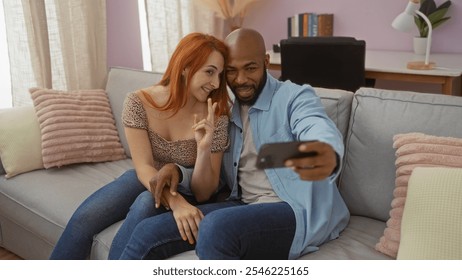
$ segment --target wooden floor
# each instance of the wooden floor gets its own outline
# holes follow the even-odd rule
[[[0,248],[0,260],[22,260],[22,258],[21,258],[7,250],[1,247]]]

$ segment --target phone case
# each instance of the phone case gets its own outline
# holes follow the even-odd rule
[[[303,153],[298,150],[299,145],[309,141],[295,141],[293,142],[285,142],[269,143],[262,145],[258,154],[257,159],[256,166],[260,169],[285,167],[285,162],[287,159],[304,157],[317,155],[315,151],[311,152]]]

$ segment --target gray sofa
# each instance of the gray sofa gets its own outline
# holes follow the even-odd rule
[[[316,88],[329,115],[344,135],[346,150],[343,169],[338,179],[338,186],[351,212],[351,219],[348,226],[339,238],[321,246],[319,251],[303,256],[302,259],[392,259],[373,248],[383,234],[389,214],[395,178],[395,157],[392,138],[395,133],[420,132],[442,136],[462,137],[462,98],[435,94],[392,91],[369,88],[361,88],[355,93],[345,91]],[[54,169],[33,171],[16,176],[10,179],[0,178],[0,246],[9,250],[26,259],[47,259],[72,213],[84,199],[97,189],[116,178],[126,170],[132,168],[131,160],[128,158],[121,161],[87,164],[80,164]],[[109,72],[106,88],[115,118],[120,138],[128,157],[129,153],[120,118],[124,97],[130,91],[153,84],[160,79],[160,74],[121,68],[112,68]],[[112,239],[121,222],[111,226],[95,236],[90,259],[106,259]],[[173,259],[189,259],[196,258],[195,253],[191,251],[173,257]]]

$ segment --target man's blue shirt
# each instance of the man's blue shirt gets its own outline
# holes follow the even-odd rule
[[[329,119],[319,98],[315,93],[312,87],[306,85],[302,86],[289,82],[280,82],[268,74],[266,83],[261,94],[256,102],[249,110],[250,125],[255,146],[258,151],[262,144],[270,142],[278,142],[316,140],[330,144],[339,156],[339,165],[343,156],[344,150],[341,133],[337,129],[334,123]],[[279,168],[275,169],[264,169],[274,190],[279,197],[290,205],[294,211],[296,219],[296,230],[289,256],[292,260],[303,254],[317,250],[319,245],[327,241],[338,237],[340,232],[346,227],[349,219],[349,212],[336,186],[335,181],[340,168],[327,179],[320,181],[302,181],[297,174],[289,168]],[[231,191],[230,199],[239,199],[238,166],[243,143],[242,124],[240,116],[240,107],[236,101],[233,107],[230,122],[230,148],[224,153],[222,173],[224,182],[230,187]]]

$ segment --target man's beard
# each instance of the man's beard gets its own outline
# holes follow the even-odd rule
[[[238,100],[239,104],[249,106],[254,105],[261,93],[266,83],[267,79],[267,74],[266,67],[265,67],[263,76],[258,87],[259,88],[256,88],[254,92],[255,92],[254,96],[250,99],[244,100],[240,98],[239,98],[238,94],[234,94],[236,99]]]

